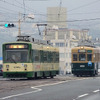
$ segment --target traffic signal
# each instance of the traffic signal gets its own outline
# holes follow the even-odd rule
[[[10,24],[5,24],[6,29],[7,28],[11,27],[15,27],[15,25],[13,24],[8,23]]]

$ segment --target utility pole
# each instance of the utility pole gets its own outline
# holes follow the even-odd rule
[[[20,11],[19,13],[19,17],[18,24],[19,28],[18,29],[18,36],[21,36],[21,31],[20,24],[21,24],[20,21],[21,23],[20,18]]]
[[[24,16],[23,17],[25,22],[25,1],[23,0],[24,12]]]
[[[64,34],[65,40],[64,38],[65,44],[64,51],[65,55],[65,59],[64,70],[64,75],[66,75],[66,42],[67,36],[66,38],[66,33]]]

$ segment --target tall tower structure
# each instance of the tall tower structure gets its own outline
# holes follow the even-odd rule
[[[67,13],[67,9],[63,7],[48,7],[47,10],[47,20],[50,27],[51,27],[55,26],[54,25],[59,27],[57,28],[66,28],[67,26],[66,22],[67,16],[66,11]],[[49,22],[50,22],[50,23],[49,24]]]
[[[67,16],[66,12],[67,13],[66,11],[68,10],[64,7],[48,7],[47,10],[47,19],[48,25],[47,30],[48,28],[47,33],[48,35],[44,37],[48,40],[53,40],[64,39],[64,34],[67,32],[59,30],[60,29],[64,28],[62,29],[67,28],[67,22],[66,24]]]

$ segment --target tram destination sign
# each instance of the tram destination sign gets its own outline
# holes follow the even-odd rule
[[[81,53],[85,53],[87,51],[84,49],[79,49],[78,52]]]
[[[7,44],[6,47],[6,49],[27,49],[28,47],[28,45],[26,44]]]

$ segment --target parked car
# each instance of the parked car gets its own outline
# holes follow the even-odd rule
[[[0,65],[0,76],[4,75],[3,74],[3,67],[1,63]]]

